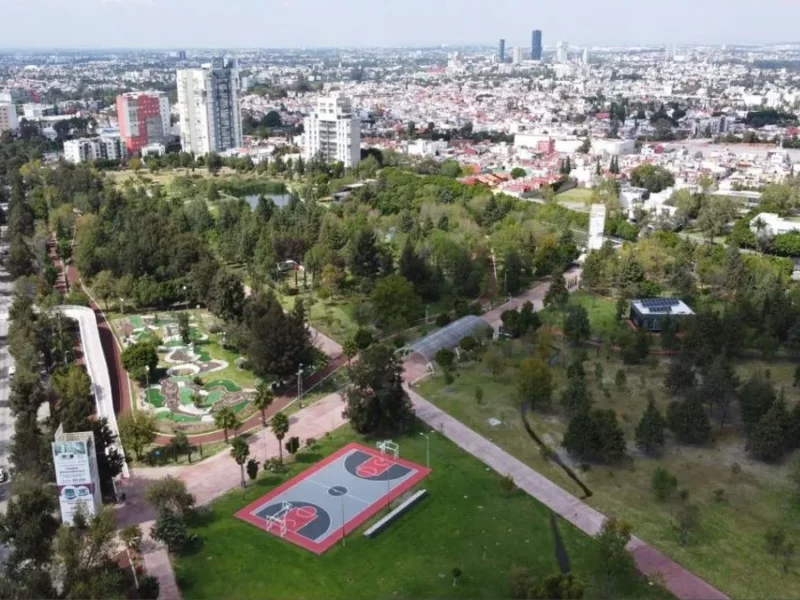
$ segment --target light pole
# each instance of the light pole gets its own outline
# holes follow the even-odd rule
[[[119,298],[120,302],[120,309],[122,314],[124,315],[124,298],[121,297]]]
[[[182,289],[184,293],[184,298],[186,306],[186,310],[190,309],[189,308],[188,297],[187,290],[187,286],[183,284]]]
[[[420,435],[426,439],[426,468],[430,468],[430,434],[433,433],[432,431],[427,434],[420,432]]]
[[[146,379],[145,398],[145,402],[147,401],[149,386],[149,382],[150,366],[146,365],[145,369],[146,375]]]
[[[303,365],[304,364],[300,363],[297,375],[298,379],[297,380],[297,396],[299,408],[302,408],[302,375]]]

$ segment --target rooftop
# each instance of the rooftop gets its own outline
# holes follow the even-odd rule
[[[630,302],[635,307],[637,311],[643,315],[659,315],[663,314],[686,315],[693,315],[694,311],[679,299],[673,298],[650,298],[646,299],[635,299]]]

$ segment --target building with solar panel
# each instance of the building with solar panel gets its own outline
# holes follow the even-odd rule
[[[694,314],[693,310],[680,300],[675,298],[650,298],[632,300],[630,308],[630,319],[637,327],[649,331],[662,331],[665,319],[672,318],[680,327],[680,321]]]

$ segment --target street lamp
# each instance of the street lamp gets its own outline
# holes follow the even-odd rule
[[[184,298],[186,306],[186,310],[190,309],[189,308],[188,297],[187,290],[187,286],[183,284],[182,289],[184,293]]]
[[[300,363],[297,375],[298,379],[297,380],[297,396],[299,408],[303,408],[302,401],[302,373],[303,365],[304,364]]]
[[[120,297],[119,300],[120,301],[121,313],[124,314],[124,298]]]
[[[428,434],[420,432],[419,436],[420,435],[426,439],[426,468],[430,468],[430,435],[434,432],[431,430]]]
[[[149,388],[149,382],[150,366],[148,365],[147,364],[145,368],[146,372],[146,378],[145,399],[145,403],[147,400],[147,396]]]

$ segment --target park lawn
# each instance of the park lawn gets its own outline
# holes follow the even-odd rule
[[[588,203],[591,199],[593,194],[593,190],[585,188],[580,188],[576,187],[559,194],[555,196],[555,200],[560,202],[564,201],[569,202],[583,202]]]
[[[244,490],[232,491],[190,520],[190,532],[200,537],[198,549],[173,558],[177,579],[184,597],[200,599],[323,598],[496,598],[509,596],[508,575],[514,565],[526,566],[538,577],[558,571],[547,508],[520,491],[508,495],[500,490],[500,476],[438,434],[431,436],[430,446],[432,474],[420,484],[431,495],[374,540],[363,537],[363,527],[347,537],[346,546],[336,545],[321,557],[283,541],[233,517],[233,513],[352,440],[372,445],[345,426],[319,442],[317,449],[302,451],[286,476],[266,475]],[[586,580],[594,558],[594,541],[561,519],[558,524],[574,572]],[[426,444],[421,435],[399,438],[402,457],[425,465]],[[669,597],[663,589],[632,578],[621,591],[624,597]],[[452,568],[459,568],[463,573],[456,588],[452,585]]]
[[[616,303],[612,300],[601,297],[582,291],[577,291],[570,295],[568,304],[583,306],[587,311],[593,337],[601,336],[606,339],[623,326],[616,320]],[[563,331],[563,313],[556,312],[551,306],[538,313],[543,323]]]
[[[332,339],[342,344],[353,337],[358,330],[358,326],[352,317],[352,303],[345,299],[329,299],[325,300],[319,299],[314,291],[300,293],[296,296],[279,296],[281,302],[286,310],[293,310],[297,298],[303,299],[306,308],[310,307],[308,314],[308,321],[310,325]]]
[[[660,410],[665,412],[670,399],[662,389],[668,362],[663,360],[640,366],[624,366],[615,354],[607,361],[605,353],[589,349],[589,359],[585,366],[588,386],[597,407],[615,409],[627,438],[633,462],[618,467],[592,466],[585,472],[577,464],[572,465],[594,494],[587,502],[606,514],[623,518],[632,524],[636,534],[732,597],[800,597],[800,574],[795,569],[784,575],[780,560],[764,551],[764,533],[768,527],[777,526],[785,529],[788,540],[800,545],[800,535],[796,528],[800,507],[790,488],[786,465],[767,465],[750,459],[745,452],[743,438],[728,427],[723,433],[714,422],[716,445],[706,448],[677,445],[670,441],[661,459],[641,458],[633,444],[635,428],[646,403],[647,390],[651,391]],[[419,393],[578,497],[581,492],[558,467],[545,460],[522,426],[515,384],[516,365],[528,353],[519,342],[501,342],[514,348],[506,372],[493,382],[490,372],[479,363],[461,364],[454,382],[448,386],[440,374],[420,384]],[[678,477],[679,489],[689,490],[690,501],[700,506],[700,525],[687,546],[681,546],[674,526],[677,500],[659,504],[651,492],[652,474],[661,465]],[[557,400],[566,382],[567,349],[552,372],[556,383],[552,413],[529,413],[532,426],[544,441],[567,459],[560,443],[567,424]],[[742,381],[754,372],[769,368],[773,381],[785,390],[789,406],[800,400],[798,389],[791,386],[794,366],[788,362],[743,361],[736,366]],[[602,364],[604,385],[611,395],[607,399],[598,386],[593,364]],[[624,367],[628,378],[624,389],[615,386],[615,373]],[[475,402],[475,387],[483,388],[483,403]],[[714,495],[718,488],[724,491],[725,501],[715,501]],[[486,422],[491,416],[504,422],[495,428]],[[737,462],[742,471],[736,476],[730,468]]]

